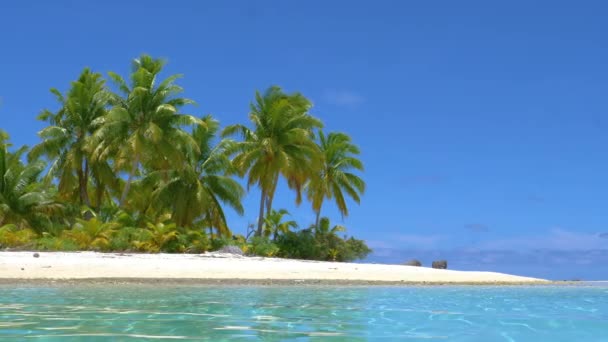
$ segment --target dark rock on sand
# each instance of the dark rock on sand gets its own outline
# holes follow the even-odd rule
[[[233,254],[240,255],[244,255],[243,251],[237,246],[225,246],[220,249],[216,252],[223,253]]]
[[[33,256],[35,258],[39,258],[40,257],[39,253],[34,253]]]
[[[413,260],[406,261],[403,265],[410,266],[422,266],[422,264],[419,260],[415,259],[411,259]]]
[[[433,261],[432,264],[432,268],[439,269],[447,269],[447,261],[445,260],[440,260],[436,261]]]

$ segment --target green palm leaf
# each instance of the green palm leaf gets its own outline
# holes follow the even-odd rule
[[[177,97],[184,90],[174,83],[181,75],[172,75],[157,83],[157,78],[165,63],[159,59],[155,59],[147,55],[143,55],[133,61],[130,77],[130,85],[121,77],[114,73],[108,74],[122,94],[112,94],[110,103],[114,106],[103,119],[94,123],[99,126],[88,145],[96,159],[101,160],[112,158],[115,171],[129,173],[118,202],[125,207],[132,182],[145,170],[170,170],[171,165],[183,165],[188,158],[183,151],[197,151],[197,147],[190,135],[183,131],[184,126],[205,125],[200,119],[178,112],[184,105],[194,103],[190,100]]]
[[[352,171],[364,171],[363,163],[357,157],[360,153],[359,148],[353,144],[350,137],[343,133],[333,132],[326,135],[321,131],[318,132],[318,145],[323,157],[321,162],[314,171],[312,176],[306,185],[308,197],[316,214],[316,225],[320,225],[320,214],[323,203],[325,199],[333,199],[343,217],[349,213],[346,201],[346,195],[359,204],[361,195],[365,190],[365,182]]]
[[[71,83],[71,87],[65,96],[55,89],[51,89],[60,104],[59,110],[54,113],[48,110],[43,111],[38,118],[44,121],[48,121],[51,126],[45,128],[38,133],[42,142],[32,148],[28,156],[30,161],[45,157],[51,164],[47,176],[47,183],[53,178],[58,178],[59,197],[66,200],[77,202],[81,205],[90,206],[91,203],[88,192],[89,187],[93,184],[96,192],[106,192],[103,183],[99,179],[95,179],[96,169],[103,168],[107,165],[107,161],[93,158],[93,150],[87,147],[93,133],[106,113],[106,107],[110,100],[110,96],[105,87],[105,82],[100,73],[93,73],[88,69],[84,69],[77,80]]]
[[[253,126],[252,130],[242,125],[228,126],[223,132],[222,137],[237,137],[239,141],[230,140],[226,144],[226,153],[233,156],[232,163],[238,174],[246,177],[248,187],[256,185],[260,188],[261,193],[260,208],[256,235],[261,236],[263,232],[264,215],[264,208],[267,215],[271,213],[274,196],[280,175],[286,179],[289,187],[296,191],[296,204],[300,201],[302,188],[306,180],[311,173],[311,167],[318,163],[318,149],[312,138],[313,129],[322,127],[321,122],[308,113],[311,107],[311,102],[299,93],[287,94],[282,91],[280,87],[272,86],[263,94],[256,92],[254,101],[250,106],[249,118]]]

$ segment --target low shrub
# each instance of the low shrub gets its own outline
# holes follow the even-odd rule
[[[38,236],[33,230],[29,229],[20,229],[14,225],[11,224],[0,227],[0,248],[26,248],[34,246],[36,240]]]
[[[43,233],[42,237],[36,241],[36,248],[40,250],[51,251],[76,251],[80,250],[78,243],[69,237],[65,236],[53,236],[47,233]]]
[[[248,245],[246,253],[252,255],[267,257],[272,257],[277,256],[280,250],[279,246],[272,242],[266,237],[254,237]]]
[[[287,258],[317,260],[326,261],[351,261],[365,258],[371,251],[364,241],[353,238],[342,238],[334,234],[315,234],[309,229],[296,232],[289,232],[280,236],[276,242],[279,248],[278,256]]]

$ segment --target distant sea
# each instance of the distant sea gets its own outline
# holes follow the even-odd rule
[[[159,340],[208,341],[242,340],[247,341],[424,341],[503,341],[507,342],[578,341],[608,341],[608,283],[576,286],[500,287],[473,286],[347,287],[324,286],[312,287],[208,286],[103,285],[37,286],[0,285],[0,341],[21,341],[33,338],[46,341],[122,341],[155,339]]]

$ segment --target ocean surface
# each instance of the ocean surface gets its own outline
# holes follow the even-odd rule
[[[260,341],[479,341],[553,341],[608,341],[608,285],[585,286],[499,287],[469,287],[449,286],[427,287],[331,287],[179,286],[126,285],[20,286],[0,284],[0,341],[133,341],[140,340],[225,341],[229,340]]]

